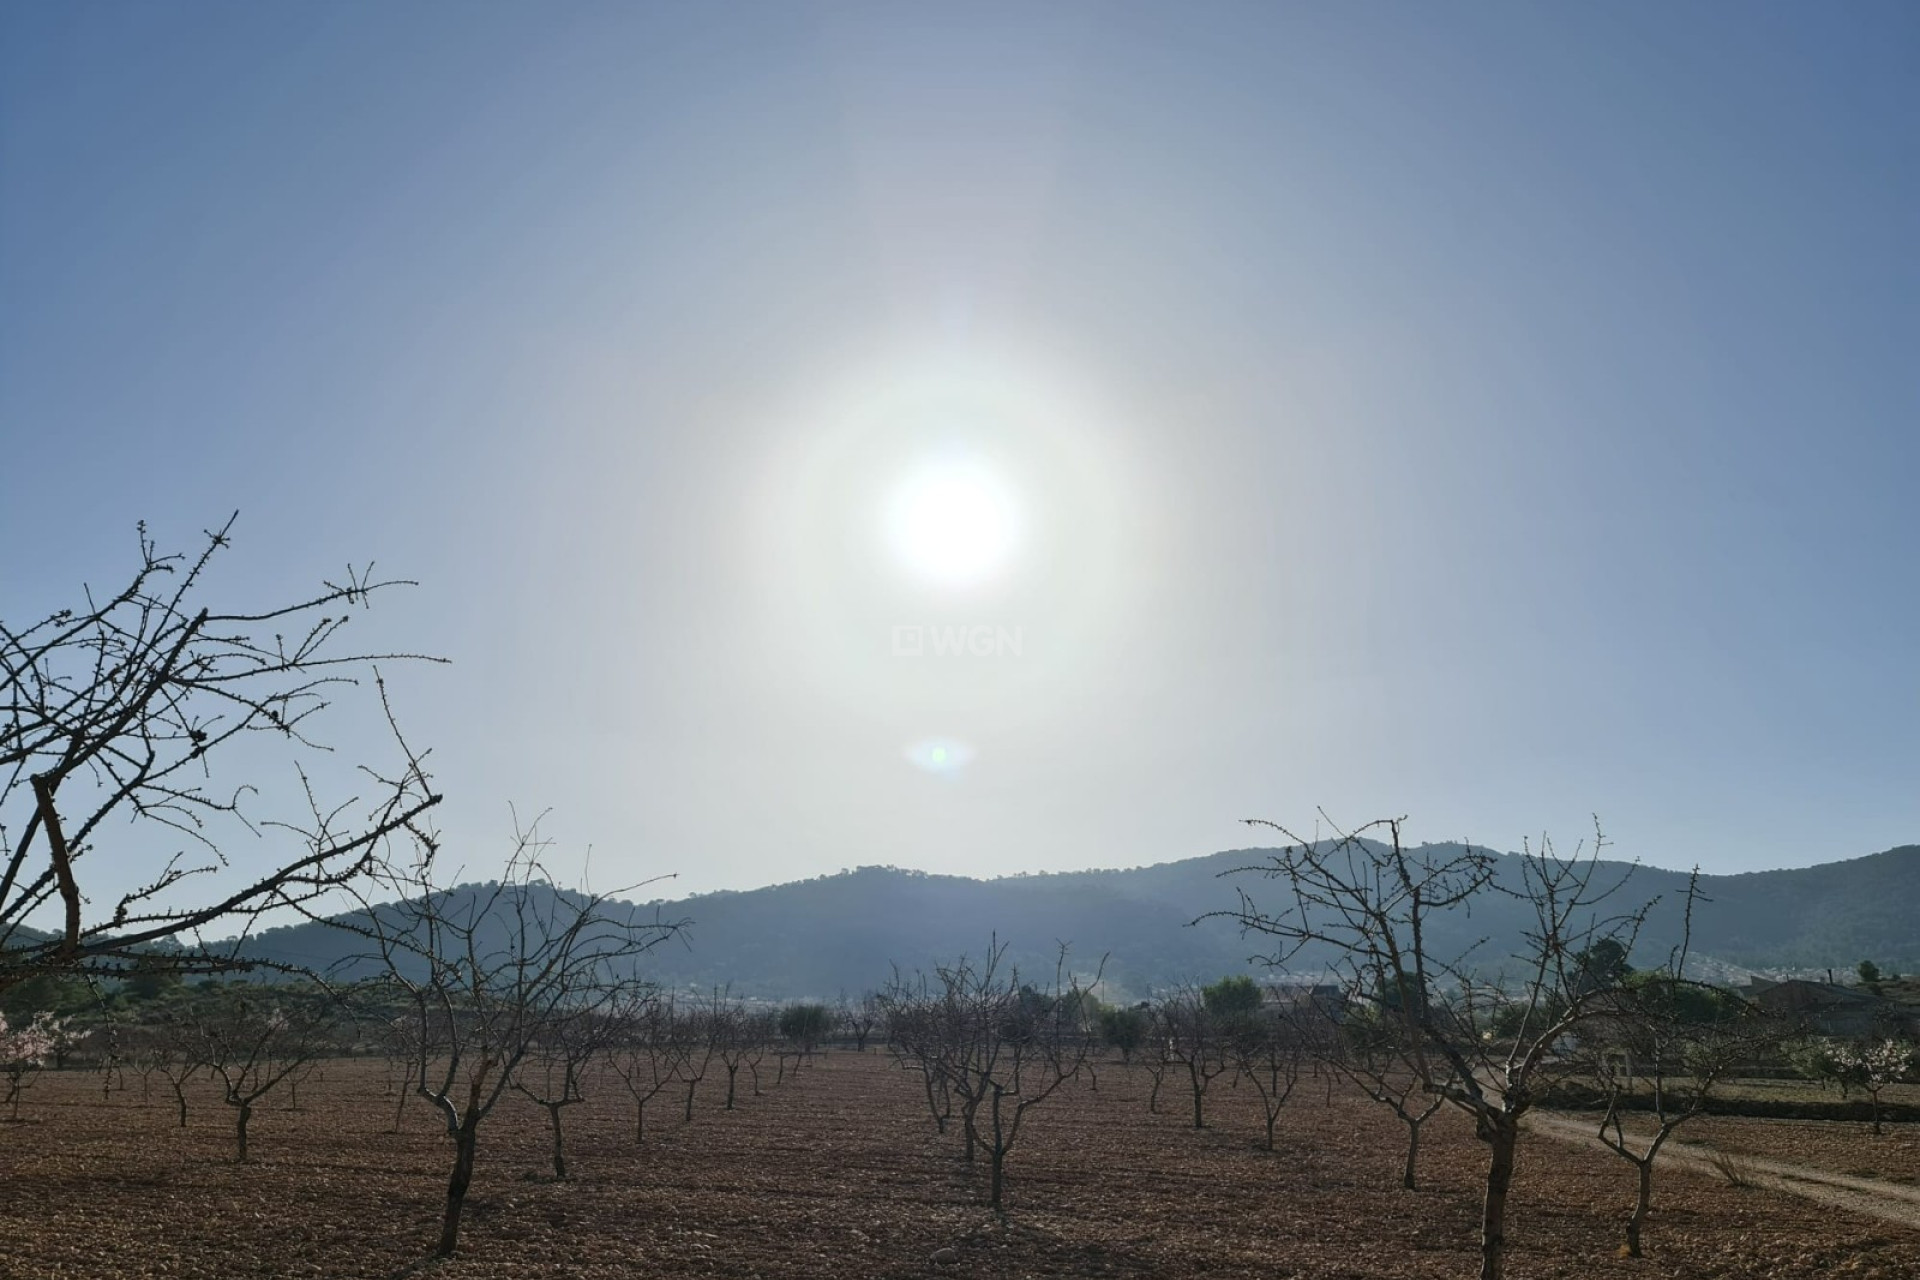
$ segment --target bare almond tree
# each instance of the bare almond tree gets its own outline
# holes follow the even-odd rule
[[[305,598],[255,609],[207,604],[209,565],[231,541],[231,518],[192,556],[162,554],[141,525],[138,564],[123,587],[106,596],[82,589],[73,605],[36,620],[0,621],[0,991],[40,973],[65,971],[112,978],[136,971],[213,972],[250,967],[239,943],[172,945],[213,930],[240,937],[260,915],[362,881],[386,854],[388,841],[438,802],[416,757],[395,730],[392,763],[344,787],[307,767],[326,750],[319,736],[330,704],[349,694],[392,726],[376,663],[420,656],[352,649],[341,634],[371,599],[403,584],[354,569]],[[142,868],[125,884],[87,858],[101,845],[116,851],[115,864]],[[262,760],[283,756],[287,786],[268,787]]]
[[[384,879],[398,900],[362,910],[337,924],[366,936],[393,992],[416,1025],[416,1089],[440,1114],[453,1149],[437,1255],[450,1256],[457,1246],[462,1214],[475,1169],[480,1128],[514,1082],[525,1061],[582,1018],[603,1018],[631,988],[639,956],[675,931],[677,923],[638,918],[603,895],[562,890],[550,882],[540,860],[545,845],[534,830],[521,830],[502,876],[491,883],[446,889],[434,882],[432,846],[412,868],[388,867]]]
[[[1212,1081],[1232,1065],[1229,1053],[1229,1038],[1200,991],[1188,988],[1161,1002],[1158,1012],[1158,1021],[1165,1034],[1166,1052],[1184,1071],[1188,1081],[1192,1112],[1192,1127],[1205,1128],[1204,1097]]]
[[[1602,943],[1628,952],[1651,903],[1619,911],[1612,904],[1626,877],[1607,873],[1598,860],[1603,840],[1563,861],[1548,841],[1517,856],[1503,879],[1500,857],[1472,846],[1406,847],[1400,819],[1390,819],[1308,841],[1272,823],[1257,821],[1291,841],[1255,870],[1281,883],[1280,908],[1265,911],[1242,889],[1237,909],[1216,913],[1277,941],[1277,951],[1261,958],[1276,966],[1304,961],[1337,978],[1349,1002],[1378,1009],[1401,1025],[1396,1045],[1420,1084],[1470,1115],[1489,1152],[1481,1227],[1481,1279],[1504,1280],[1506,1254],[1506,1212],[1522,1118],[1538,1099],[1547,1065],[1574,1030],[1606,1009],[1620,987],[1615,977],[1597,978],[1581,962]],[[1517,901],[1528,920],[1517,953],[1503,963],[1485,964],[1474,946],[1452,955],[1438,952],[1434,926],[1473,903],[1500,896]]]
[[[952,1095],[944,1067],[935,1009],[923,977],[916,986],[909,986],[897,972],[881,998],[886,1049],[903,1071],[913,1071],[920,1077],[923,1095],[937,1133],[944,1135],[953,1111]]]
[[[1446,1104],[1443,1093],[1430,1087],[1428,1078],[1408,1065],[1412,1048],[1403,1041],[1407,1030],[1401,1020],[1367,1007],[1343,1022],[1337,1050],[1322,1060],[1350,1080],[1366,1098],[1389,1110],[1407,1129],[1407,1141],[1401,1172],[1401,1186],[1407,1190],[1418,1190],[1417,1171],[1423,1125]]]
[[[640,985],[636,977],[623,978],[609,974],[603,981],[582,987],[576,998],[555,1012],[532,1038],[529,1050],[512,1072],[512,1088],[548,1113],[552,1143],[551,1161],[555,1179],[568,1179],[562,1118],[564,1109],[583,1101],[582,1078],[587,1065],[599,1057],[621,1028],[616,1013]]]
[[[854,1043],[856,1052],[864,1053],[873,1029],[882,1022],[884,1007],[880,993],[870,991],[865,993],[856,1001],[849,1003],[843,995],[836,1011],[840,1028]]]
[[[156,1026],[156,1069],[168,1083],[176,1104],[178,1128],[188,1128],[189,1107],[186,1089],[189,1082],[205,1068],[203,1052],[204,1044],[190,1021],[177,1014]]]
[[[694,1106],[697,1092],[711,1065],[723,1030],[713,1017],[710,1009],[687,1008],[673,1021],[671,1033],[680,1049],[678,1057],[678,1071],[684,1090],[683,1123],[691,1123],[694,1117]]]
[[[1166,1020],[1163,1004],[1148,1011],[1145,1037],[1132,1061],[1150,1077],[1151,1085],[1148,1100],[1149,1114],[1158,1114],[1158,1099],[1167,1076],[1178,1061],[1173,1051],[1173,1030]]]
[[[1228,1053],[1240,1078],[1249,1081],[1261,1104],[1265,1130],[1265,1148],[1274,1150],[1276,1121],[1298,1084],[1307,1055],[1307,1043],[1296,1028],[1284,1018],[1264,1016],[1244,1022],[1230,1031]]]
[[[1580,1030],[1580,1059],[1603,1093],[1606,1105],[1597,1129],[1601,1143],[1636,1169],[1636,1200],[1624,1227],[1627,1256],[1643,1257],[1643,1235],[1651,1204],[1655,1163],[1667,1140],[1683,1125],[1702,1112],[1717,1085],[1779,1036],[1755,1008],[1729,993],[1682,979],[1676,963],[1671,970],[1647,973],[1618,994]]]
[[[235,1110],[236,1163],[246,1163],[249,1158],[249,1125],[255,1106],[268,1094],[290,1080],[330,1048],[338,1007],[332,995],[324,990],[296,991],[235,985],[200,998],[190,1008],[186,1017],[199,1046],[195,1056],[219,1086],[223,1101]]]
[[[663,997],[649,991],[638,990],[628,993],[614,1012],[616,1030],[605,1051],[607,1062],[635,1104],[635,1144],[644,1144],[646,1133],[645,1109],[651,1100],[680,1079],[680,1066],[689,1046],[684,1039],[674,1034],[675,1008],[671,995]]]
[[[1067,969],[1063,946],[1053,982],[1044,989],[1023,983],[1017,970],[1004,965],[1006,945],[995,940],[978,966],[966,958],[937,969],[931,995],[928,1051],[932,1064],[960,1103],[968,1160],[984,1150],[989,1164],[989,1206],[997,1212],[1004,1211],[1005,1167],[1028,1115],[1078,1074],[1094,1042],[1084,990]]]

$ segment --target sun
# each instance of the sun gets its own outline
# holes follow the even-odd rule
[[[993,577],[1007,562],[1018,543],[1018,527],[1011,495],[1004,484],[988,469],[973,460],[941,460],[928,462],[908,474],[893,490],[886,507],[886,537],[895,558],[915,577],[936,587],[959,588],[977,585]]]

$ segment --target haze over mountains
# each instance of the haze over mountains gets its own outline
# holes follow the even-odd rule
[[[1070,943],[1069,966],[1086,976],[1106,957],[1105,978],[1113,998],[1143,997],[1158,989],[1243,971],[1270,976],[1258,957],[1268,940],[1207,914],[1234,908],[1238,889],[1269,912],[1282,906],[1284,883],[1234,869],[1261,865],[1270,852],[1250,848],[1127,870],[1087,871],[978,880],[876,866],[754,890],[618,906],[637,918],[687,922],[677,937],[650,952],[644,968],[663,984],[697,989],[729,985],[736,995],[786,998],[852,996],[884,984],[897,965],[905,977],[965,954],[979,958],[995,935],[1009,946],[1008,960],[1026,972],[1052,977],[1060,943]],[[1808,868],[1701,878],[1705,899],[1694,912],[1690,970],[1711,978],[1742,970],[1851,969],[1861,958],[1907,972],[1920,967],[1920,846],[1906,846],[1870,856]],[[1686,873],[1603,862],[1601,879],[1627,877],[1611,906],[1625,909],[1658,897],[1631,958],[1641,966],[1664,962],[1681,937]],[[1431,939],[1438,955],[1452,955],[1480,942],[1476,955],[1492,966],[1515,949],[1531,914],[1525,902],[1490,893],[1468,913],[1453,913],[1437,922]],[[261,957],[317,967],[339,964],[360,949],[351,936],[311,923],[263,932],[249,949]],[[1509,854],[1500,865],[1502,883],[1518,883],[1518,859]],[[1295,966],[1309,972],[1315,959],[1304,955]]]

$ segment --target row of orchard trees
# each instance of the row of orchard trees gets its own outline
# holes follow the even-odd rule
[[[1487,1151],[1481,1232],[1481,1280],[1501,1280],[1505,1273],[1507,1205],[1523,1118],[1573,1077],[1596,1085],[1601,1106],[1597,1137],[1638,1171],[1638,1193],[1625,1230],[1627,1252],[1640,1255],[1655,1159],[1674,1131],[1701,1110],[1711,1092],[1740,1066],[1804,1041],[1800,1029],[1768,1019],[1738,997],[1687,977],[1687,937],[1698,893],[1696,877],[1686,893],[1682,939],[1659,966],[1638,971],[1626,963],[1653,903],[1632,898],[1629,871],[1601,862],[1602,839],[1564,859],[1545,841],[1511,860],[1471,845],[1407,846],[1397,818],[1308,840],[1277,827],[1289,843],[1262,865],[1243,870],[1265,874],[1278,892],[1240,895],[1237,907],[1217,913],[1274,944],[1264,960],[1330,996],[1297,1001],[1288,1015],[1306,1044],[1332,1049],[1327,1060],[1408,1125],[1409,1141],[1404,1183],[1413,1186],[1420,1125],[1442,1105],[1469,1115]],[[1463,934],[1445,921],[1503,897],[1517,903],[1526,921],[1519,947],[1508,956],[1488,956],[1480,946],[1446,954],[1433,939]],[[1877,1089],[1913,1066],[1912,1045],[1888,1039],[1854,1049],[1828,1046],[1846,1079],[1873,1084],[1877,1119]],[[1169,1053],[1180,1056],[1178,1030],[1168,1028]],[[1339,1009],[1338,1028],[1328,1026],[1327,1009]]]
[[[606,910],[604,897],[555,891],[539,867],[539,841],[523,836],[504,877],[487,887],[446,888],[435,879],[436,837],[427,822],[441,797],[393,711],[382,669],[440,660],[399,647],[353,642],[369,603],[409,584],[353,567],[305,597],[242,603],[216,598],[212,569],[234,537],[231,517],[187,555],[167,554],[141,525],[136,565],[114,590],[85,589],[38,615],[0,619],[0,1000],[52,983],[83,982],[103,1009],[119,985],[261,970],[245,953],[246,938],[260,925],[302,916],[341,924],[360,936],[352,973],[380,975],[343,991],[339,971],[309,990],[241,984],[183,1003],[157,1025],[126,1029],[126,1062],[169,1073],[184,1112],[186,1078],[204,1071],[233,1106],[242,1159],[252,1110],[270,1091],[288,1086],[368,1008],[384,1009],[412,1091],[434,1107],[449,1134],[451,1165],[440,1251],[452,1251],[483,1124],[510,1093],[540,1104],[553,1117],[555,1169],[565,1168],[561,1116],[579,1097],[585,1064],[609,1053],[627,1063],[634,1088],[656,1077],[694,1086],[710,1061],[756,1072],[768,1028],[713,1000],[700,1010],[663,1008],[641,982],[639,959],[679,926]],[[0,1069],[14,1110],[37,1068],[69,1051],[78,1031],[42,1008],[0,1022]],[[384,746],[349,769],[331,757],[326,737]],[[818,1015],[807,1014],[795,1036],[812,1044]]]
[[[568,1177],[563,1116],[594,1086],[623,1090],[635,1105],[634,1142],[644,1142],[647,1104],[665,1091],[689,1123],[701,1081],[724,1075],[726,1110],[747,1087],[758,1096],[766,1069],[776,1085],[808,1063],[834,1022],[824,1004],[755,1009],[719,993],[688,1000],[614,973],[568,975],[565,935],[578,921],[571,915],[535,927],[528,941],[495,950],[485,977],[456,990],[450,980],[382,978],[353,984],[221,982],[181,991],[131,1017],[77,1029],[73,1019],[38,1018],[24,1028],[0,1029],[0,1059],[10,1082],[5,1104],[15,1113],[37,1070],[59,1059],[98,1071],[104,1097],[136,1078],[145,1103],[158,1075],[171,1089],[180,1127],[188,1124],[190,1094],[203,1081],[231,1110],[237,1162],[249,1159],[249,1121],[273,1094],[297,1108],[299,1086],[328,1061],[350,1056],[385,1055],[398,1129],[409,1097],[425,1097],[447,1126],[452,1164],[439,1249],[452,1252],[483,1124],[499,1103],[511,1097],[542,1108],[551,1122],[553,1175]],[[514,896],[512,885],[486,893],[486,912]]]
[[[918,1074],[933,1122],[942,1134],[957,1117],[966,1162],[984,1154],[989,1173],[988,1204],[997,1211],[1003,1208],[1007,1159],[1017,1143],[1029,1113],[1087,1068],[1096,1043],[1092,1018],[1096,1006],[1085,985],[1068,970],[1064,947],[1050,982],[1037,987],[1006,962],[1006,945],[995,939],[979,960],[963,957],[911,982],[896,978],[882,998],[887,1046],[903,1066]]]

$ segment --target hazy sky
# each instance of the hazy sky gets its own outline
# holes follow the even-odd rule
[[[1597,811],[1622,857],[1723,872],[1855,857],[1920,836],[1920,7],[1893,4],[1331,5],[37,4],[0,5],[0,612],[16,623],[128,572],[140,518],[174,548],[239,508],[239,542],[215,574],[219,598],[279,601],[368,557],[424,585],[355,623],[366,639],[445,654],[451,667],[390,672],[402,720],[432,752],[452,845],[498,852],[514,801],[611,882],[676,871],[674,892],[759,885],[875,862],[974,874],[1156,862],[1255,842],[1235,819],[1410,816],[1413,836],[1516,846],[1527,833],[1581,834]]]

